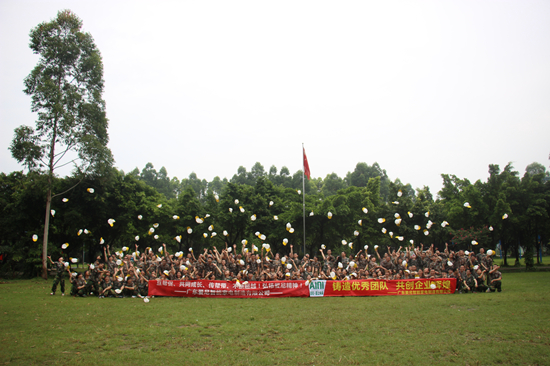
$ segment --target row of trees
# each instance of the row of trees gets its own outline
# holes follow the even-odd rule
[[[297,251],[303,252],[302,191],[272,182],[268,175],[261,175],[249,184],[223,180],[222,188],[218,187],[218,179],[195,186],[188,184],[175,196],[170,198],[145,182],[143,176],[135,171],[127,174],[113,169],[103,176],[82,180],[79,176],[53,179],[53,192],[68,192],[51,200],[49,254],[70,256],[89,262],[102,253],[104,244],[119,249],[125,246],[142,251],[148,246],[155,250],[165,242],[172,251],[187,251],[192,248],[197,252],[213,246],[220,248],[235,244],[240,248],[242,240],[247,240],[247,248],[269,243],[273,251],[287,253],[291,243]],[[310,189],[306,196],[306,253],[317,254],[322,244],[336,251],[356,252],[368,243],[371,255],[373,245],[397,247],[411,245],[435,245],[442,250],[446,242],[454,249],[472,249],[472,241],[478,242],[479,247],[495,249],[499,240],[504,251],[519,260],[519,244],[525,249],[528,266],[533,266],[533,252],[542,249],[541,245],[548,242],[550,199],[550,183],[544,166],[535,163],[529,166],[522,178],[509,164],[501,171],[497,165],[489,165],[489,177],[486,182],[470,182],[452,175],[442,175],[444,186],[435,200],[428,187],[414,191],[398,180],[388,182],[388,200],[381,195],[381,176],[370,177],[365,186],[350,185],[337,190],[335,194],[325,195],[321,189],[312,189],[314,183],[323,188],[331,179],[331,174],[324,179],[309,180]],[[48,175],[36,172],[0,174],[0,205],[3,209],[0,224],[4,229],[0,244],[0,252],[5,254],[2,271],[17,271],[34,274],[41,261],[41,244],[32,240],[32,236],[42,231],[44,224],[42,209],[45,204]],[[67,251],[60,250],[63,243],[70,243]],[[109,218],[116,220],[112,227],[108,223]]]
[[[204,199],[209,191],[220,194],[228,183],[242,184],[254,186],[260,179],[268,179],[275,185],[298,190],[302,188],[302,172],[298,171],[291,175],[289,170],[285,165],[278,171],[277,167],[272,165],[267,173],[263,165],[258,162],[248,172],[245,167],[239,166],[237,173],[229,180],[216,176],[210,183],[204,179],[200,180],[195,173],[191,173],[187,179],[180,180],[176,177],[170,178],[165,167],[161,167],[158,173],[152,163],[148,163],[140,172],[136,167],[131,173],[169,198],[175,198],[189,186],[198,194],[199,199]],[[335,195],[338,190],[352,186],[361,187],[366,187],[370,178],[380,177],[380,194],[383,199],[387,199],[389,192],[389,180],[385,170],[381,169],[376,161],[371,167],[365,163],[358,163],[353,172],[349,172],[343,179],[335,173],[328,174],[325,178],[314,178],[307,181],[305,188],[306,194],[312,193],[321,193],[325,196]],[[407,184],[406,189],[414,194],[412,187]]]

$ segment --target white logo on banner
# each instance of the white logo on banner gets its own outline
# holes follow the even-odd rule
[[[312,280],[309,285],[309,289],[310,297],[323,297],[324,295],[325,288],[326,282],[325,280]]]

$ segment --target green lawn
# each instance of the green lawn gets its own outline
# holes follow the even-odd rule
[[[542,259],[541,265],[544,266],[550,266],[550,256],[543,256]],[[507,257],[507,262],[509,266],[514,266],[516,261],[515,257]],[[497,265],[502,265],[503,261],[500,257],[496,256],[494,258],[494,263],[499,264]],[[521,267],[525,267],[525,258],[523,257],[521,258],[520,259],[520,265]],[[537,266],[537,260],[535,256],[533,259],[535,266],[536,268]]]
[[[140,299],[107,299],[49,296],[51,281],[23,280],[0,284],[0,337],[2,344],[0,364],[36,364],[91,365],[100,364],[141,365],[150,364],[217,365],[316,365],[351,364],[415,365],[446,364],[473,365],[501,364],[550,365],[550,272],[504,274],[502,293],[452,295],[396,296],[364,298],[205,299],[185,298],[154,298],[147,304]]]

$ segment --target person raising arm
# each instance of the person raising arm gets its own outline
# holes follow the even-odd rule
[[[500,271],[497,270],[501,267],[497,266],[499,265],[494,264],[493,267],[489,273],[490,282],[489,283],[489,287],[493,293],[496,289],[499,292],[503,291],[502,290],[501,285],[502,275]]]

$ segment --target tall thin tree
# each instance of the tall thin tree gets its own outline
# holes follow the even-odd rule
[[[104,86],[102,58],[90,34],[81,31],[82,21],[68,9],[58,12],[57,17],[49,22],[42,23],[30,31],[30,47],[34,53],[40,56],[38,63],[24,81],[25,87],[24,92],[31,97],[31,110],[39,115],[35,127],[21,126],[15,129],[15,135],[10,148],[13,157],[29,169],[45,171],[48,176],[42,255],[42,276],[47,279],[47,255],[50,212],[51,201],[56,195],[51,192],[56,169],[74,163],[75,173],[83,176],[88,173],[98,173],[111,166],[113,162],[111,153],[107,146],[108,139],[105,103],[102,97]]]

